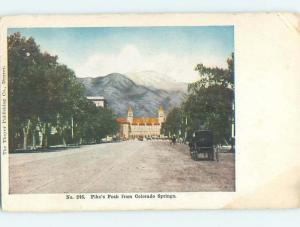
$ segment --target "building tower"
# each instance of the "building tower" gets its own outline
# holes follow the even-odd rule
[[[158,112],[158,118],[159,124],[161,124],[165,121],[165,117],[164,110],[162,106],[160,106]]]
[[[131,107],[129,107],[127,117],[127,123],[128,121],[131,125],[133,122],[133,112]]]

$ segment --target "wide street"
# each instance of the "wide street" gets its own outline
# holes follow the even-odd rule
[[[10,182],[10,193],[86,193],[109,192],[160,192],[164,191],[173,192],[222,191],[234,191],[235,186],[234,154],[230,153],[219,153],[220,161],[193,161],[190,157],[187,145],[179,144],[172,146],[166,141],[124,141],[124,142],[89,145],[54,152],[10,154],[9,166]]]

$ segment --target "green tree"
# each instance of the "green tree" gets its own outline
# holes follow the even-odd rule
[[[101,107],[96,107],[91,101],[85,100],[82,104],[86,110],[77,117],[83,120],[78,120],[79,124],[77,126],[79,130],[77,131],[79,132],[78,137],[83,139],[85,143],[96,142],[100,142],[100,140],[108,135],[112,135],[116,133],[118,129],[118,125],[116,121],[113,113],[110,109]]]
[[[8,62],[9,84],[9,105],[10,143],[10,148],[13,149],[18,145],[22,144],[23,149],[27,149],[29,140],[34,147],[39,134],[43,135],[40,141],[42,147],[48,148],[52,143],[61,143],[63,144],[79,142],[82,138],[88,141],[98,141],[107,135],[114,134],[117,130],[117,125],[113,112],[107,108],[98,108],[84,96],[84,86],[78,82],[74,72],[65,65],[58,63],[58,57],[46,53],[42,53],[32,37],[28,38],[22,37],[20,33],[16,33],[8,36]],[[56,130],[55,140],[49,142],[50,134]]]
[[[223,144],[230,141],[232,132],[232,124],[234,124],[234,54],[232,54],[230,58],[227,59],[228,68],[226,69],[215,67],[207,67],[202,64],[198,64],[194,69],[199,72],[199,80],[188,85],[188,96],[180,108],[175,108],[170,111],[164,124],[162,130],[165,135],[177,135],[181,134],[181,137],[189,137],[195,130],[202,129],[209,129],[213,131],[215,144]]]
[[[176,107],[170,110],[166,118],[166,120],[163,124],[162,128],[162,132],[164,135],[171,136],[178,136],[181,134],[182,130],[182,122],[183,118],[182,111],[180,108]]]
[[[189,124],[190,131],[201,127],[212,130],[214,135],[215,144],[222,144],[227,141],[229,143],[231,136],[231,126],[233,118],[234,90],[234,54],[227,60],[228,68],[224,69],[216,67],[206,67],[202,64],[198,64],[195,69],[195,70],[199,72],[200,79],[194,83],[188,85],[189,96],[183,105],[184,112],[186,112],[190,119]]]
[[[9,124],[11,125],[10,136],[10,145],[14,144],[14,140],[18,137],[23,137],[23,147],[26,148],[27,146],[28,135],[34,124],[37,120],[36,108],[36,103],[38,103],[39,99],[42,95],[35,84],[40,82],[38,75],[40,75],[40,69],[43,64],[42,61],[42,55],[38,46],[37,46],[32,38],[26,39],[25,37],[21,37],[20,33],[16,33],[8,37],[8,53],[9,95]]]

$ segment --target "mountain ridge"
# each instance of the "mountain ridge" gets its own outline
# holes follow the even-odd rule
[[[134,116],[157,116],[159,106],[162,105],[167,113],[170,108],[180,105],[183,100],[185,96],[185,92],[181,91],[175,91],[145,86],[136,83],[123,74],[117,73],[110,73],[109,75],[92,78],[91,77],[85,78],[77,78],[77,80],[83,84],[85,88],[85,96],[103,96],[107,100],[108,104],[113,110],[117,116],[126,116],[127,114],[128,107],[131,106],[134,112]]]
[[[143,71],[127,73],[124,74],[125,76],[135,82],[136,84],[156,89],[161,89],[169,91],[181,91],[186,92],[187,84],[183,82],[178,82],[173,79],[170,77],[164,74],[153,71],[147,70],[149,71]]]

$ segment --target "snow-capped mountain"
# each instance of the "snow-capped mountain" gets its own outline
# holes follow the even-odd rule
[[[139,72],[135,72],[123,74],[126,76],[137,84],[151,88],[157,89],[161,89],[169,91],[181,91],[186,92],[187,88],[187,84],[182,82],[178,82],[166,75],[155,71],[143,71]]]
[[[78,78],[78,80],[85,86],[86,90],[85,94],[88,96],[103,96],[107,99],[109,107],[113,109],[117,116],[126,116],[129,105],[133,108],[135,116],[156,116],[159,106],[162,105],[167,112],[171,107],[179,106],[182,102],[185,96],[185,92],[178,90],[166,90],[159,88],[155,88],[141,85],[137,84],[126,76],[122,74],[117,73],[113,73],[106,76],[93,78]]]

